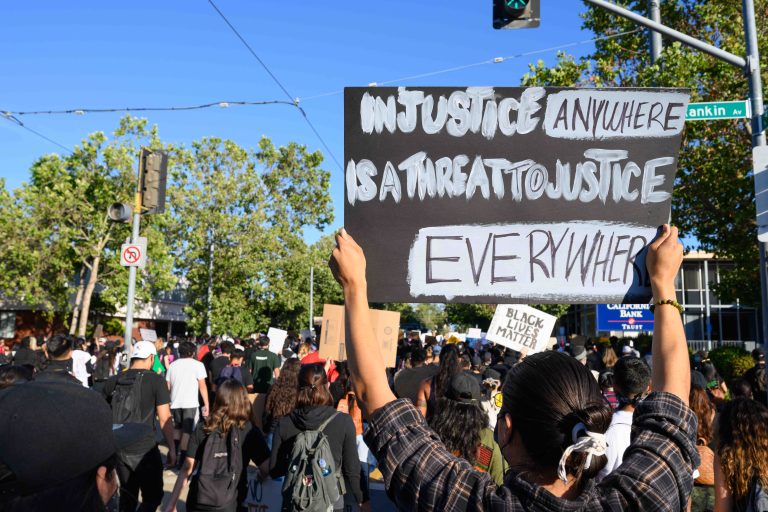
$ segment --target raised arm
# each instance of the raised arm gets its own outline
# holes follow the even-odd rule
[[[346,347],[349,370],[356,388],[358,398],[370,415],[396,398],[389,388],[385,365],[376,340],[370,319],[365,271],[366,267],[365,257],[361,248],[343,228],[336,236],[337,248],[334,250],[329,264],[336,280],[341,284],[344,293],[346,312]]]
[[[687,405],[690,387],[690,375],[689,358],[684,329],[680,313],[674,305],[655,305],[652,356],[653,365],[652,376],[652,386],[654,391],[664,391],[676,395]],[[654,303],[665,300],[676,300],[674,281],[682,262],[683,248],[678,239],[678,229],[665,224],[656,240],[651,244],[647,254],[646,263],[650,276]]]

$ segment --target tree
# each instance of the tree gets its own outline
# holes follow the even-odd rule
[[[125,116],[110,142],[102,132],[91,134],[67,156],[45,155],[34,163],[30,171],[30,180],[14,192],[12,200],[6,193],[1,200],[9,206],[5,215],[12,216],[10,221],[2,221],[4,235],[12,236],[12,247],[0,256],[3,295],[52,312],[69,309],[71,283],[77,282],[71,316],[71,332],[81,336],[86,334],[91,302],[98,282],[109,291],[103,298],[115,305],[124,297],[127,286],[127,273],[118,263],[120,245],[130,232],[128,226],[110,223],[106,216],[108,206],[115,201],[131,202],[136,188],[136,172],[135,159],[142,141],[153,147],[160,147],[156,128],[147,129],[147,121]],[[171,262],[166,256],[164,238],[155,226],[159,221],[154,217],[145,223],[144,235],[151,239],[148,255],[152,263],[141,274],[137,289],[139,299],[148,299],[154,290],[172,288]]]
[[[306,147],[293,143],[278,148],[267,138],[262,138],[256,151],[242,148],[233,141],[210,137],[192,143],[191,149],[179,149],[175,156],[176,164],[171,171],[170,203],[171,223],[169,230],[173,235],[177,272],[188,280],[188,310],[190,330],[201,332],[207,328],[212,332],[244,335],[264,329],[275,322],[285,325],[299,320],[299,315],[306,311],[306,297],[297,283],[305,282],[304,289],[308,289],[308,259],[312,257],[303,240],[303,228],[308,225],[321,229],[332,221],[329,188],[330,173],[320,167],[324,158],[320,152],[308,153]],[[211,293],[209,301],[209,276],[211,284]]]
[[[691,247],[713,252],[716,256],[733,260],[736,268],[723,274],[715,292],[726,302],[739,297],[743,303],[760,304],[753,179],[751,172],[751,127],[744,119],[687,123],[678,164],[679,168],[674,189],[672,212],[673,221],[687,237],[697,240]],[[523,78],[523,85],[634,87],[660,86],[691,88],[691,101],[710,101],[747,98],[747,83],[742,73],[728,64],[666,40],[660,63],[651,65],[645,30],[618,37],[597,41],[593,52],[578,61],[564,54],[560,54],[556,66],[547,67],[540,62],[530,67],[530,73]],[[702,0],[683,0],[661,3],[661,18],[666,25],[738,55],[745,54],[740,2],[709,2]],[[583,14],[584,28],[599,36],[629,31],[637,27],[631,22],[596,8],[590,8]],[[755,3],[757,20],[768,18],[768,1],[759,0]],[[768,31],[758,29],[758,45],[763,55],[768,49]],[[645,12],[645,0],[629,0],[624,6],[638,12]]]

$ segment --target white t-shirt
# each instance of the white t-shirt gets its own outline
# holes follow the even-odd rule
[[[75,350],[72,352],[73,374],[85,387],[88,387],[88,377],[89,375],[86,368],[86,364],[91,360],[91,355],[87,352],[80,350]]]
[[[200,362],[191,357],[177,359],[172,363],[167,370],[166,377],[167,382],[170,383],[171,409],[184,408],[196,408],[199,406],[198,397],[199,387],[198,380],[206,378],[206,373],[205,366]]]
[[[630,445],[631,429],[633,412],[619,410],[614,413],[611,423],[605,435],[607,445],[606,456],[608,460],[606,466],[598,473],[597,482],[601,481],[622,464],[624,452]]]

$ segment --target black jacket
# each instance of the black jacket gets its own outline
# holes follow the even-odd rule
[[[287,472],[295,438],[300,431],[317,429],[328,417],[337,412],[333,408],[326,406],[314,406],[296,409],[288,416],[281,419],[278,424],[273,436],[270,466],[270,477],[275,478],[284,476]],[[358,503],[362,503],[363,496],[360,485],[360,463],[358,457],[355,428],[352,418],[348,415],[340,413],[326,426],[324,433],[327,435],[336,466],[344,477],[347,492],[354,495]]]

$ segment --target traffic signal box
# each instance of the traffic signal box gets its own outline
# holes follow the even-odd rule
[[[537,28],[540,24],[540,0],[493,0],[493,28],[499,29]]]

